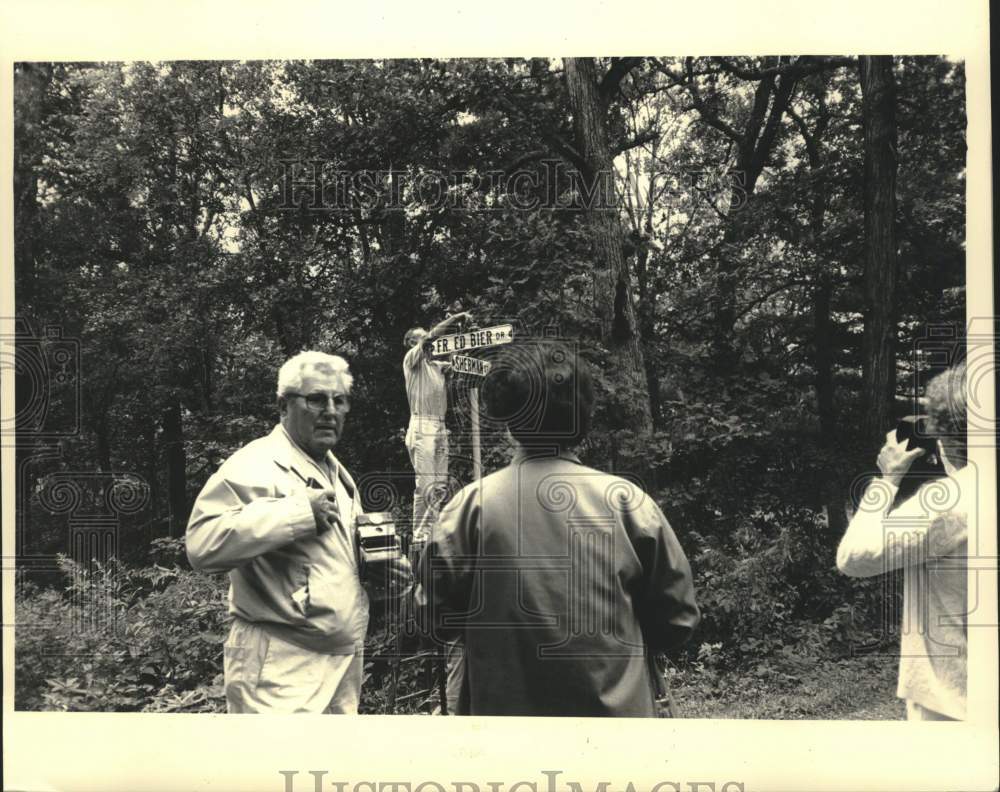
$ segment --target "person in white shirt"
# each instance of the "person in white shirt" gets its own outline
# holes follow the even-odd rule
[[[447,406],[447,389],[445,373],[449,366],[448,362],[435,360],[430,355],[431,343],[457,322],[464,320],[473,321],[469,312],[460,312],[449,316],[429,331],[419,327],[412,328],[404,335],[404,346],[407,350],[403,363],[404,379],[411,416],[405,439],[405,444],[416,475],[413,505],[413,546],[420,547],[427,541],[431,524],[439,511],[441,497],[435,497],[435,489],[446,489],[448,470],[448,438],[445,422]]]
[[[869,577],[899,569],[904,569],[903,614],[897,696],[905,700],[908,720],[964,720],[966,711],[967,640],[966,599],[968,515],[976,501],[976,471],[967,464],[966,373],[964,362],[938,375],[928,384],[925,396],[928,432],[938,438],[938,452],[947,475],[927,482],[896,508],[892,508],[900,483],[915,459],[926,453],[921,449],[907,450],[907,441],[897,442],[894,430],[890,431],[876,461],[882,476],[871,480],[837,550],[837,567],[851,577]]]
[[[420,327],[411,328],[404,336],[405,354],[403,364],[404,379],[411,415],[405,439],[405,443],[415,474],[415,485],[413,503],[413,523],[410,548],[411,557],[416,559],[429,539],[447,492],[449,448],[445,419],[447,408],[447,386],[445,375],[451,363],[432,359],[431,352],[433,341],[458,322],[474,320],[470,312],[455,312],[428,331]],[[463,665],[460,642],[455,641],[447,647],[447,710],[454,713],[463,674]]]

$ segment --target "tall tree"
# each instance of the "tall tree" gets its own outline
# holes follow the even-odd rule
[[[833,367],[833,336],[831,318],[831,302],[833,290],[833,280],[830,263],[817,268],[811,298],[814,339],[813,345],[817,412],[819,419],[821,444],[830,445],[836,431],[835,422]],[[789,114],[799,131],[805,148],[809,171],[808,210],[808,244],[814,250],[821,250],[829,193],[828,187],[824,182],[824,134],[829,125],[831,116],[826,99],[827,85],[823,75],[818,75],[810,86],[808,92],[814,106],[815,119],[811,127],[807,120],[790,107]]]
[[[627,427],[641,436],[652,432],[651,408],[632,292],[631,277],[627,260],[623,253],[623,236],[615,182],[614,155],[609,141],[608,104],[626,73],[638,63],[638,59],[613,59],[610,69],[600,79],[594,58],[568,58],[564,60],[566,85],[573,115],[573,127],[584,183],[591,188],[585,205],[599,275],[593,292],[600,324],[601,340],[610,350],[615,371],[610,373],[624,384],[630,404]]]
[[[863,347],[862,430],[866,441],[877,442],[891,420],[895,383],[896,288],[897,275],[895,222],[897,161],[896,148],[895,84],[892,56],[861,56],[859,63],[860,78],[863,97],[862,109],[864,141],[864,210],[865,256],[864,289],[865,302]]]

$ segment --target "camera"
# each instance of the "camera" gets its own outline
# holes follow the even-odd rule
[[[357,544],[359,556],[359,572],[362,581],[369,582],[386,589],[388,566],[394,559],[402,558],[402,551],[392,514],[388,512],[377,512],[359,515],[356,521]]]
[[[907,451],[912,451],[918,448],[925,450],[925,454],[914,461],[902,480],[894,503],[895,507],[913,495],[927,481],[945,476],[945,471],[939,457],[937,437],[931,436],[927,428],[927,415],[911,415],[900,419],[896,428],[896,442],[907,442]]]
[[[903,417],[898,423],[896,429],[896,436],[897,442],[907,441],[907,451],[912,451],[918,448],[925,450],[928,456],[937,454],[937,438],[930,435],[927,429],[927,416],[919,415]]]

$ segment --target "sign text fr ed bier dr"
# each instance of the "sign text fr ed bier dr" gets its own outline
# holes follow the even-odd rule
[[[513,340],[513,326],[508,324],[474,330],[460,334],[444,336],[434,339],[432,350],[433,356],[440,356],[452,354],[456,352],[508,343]]]

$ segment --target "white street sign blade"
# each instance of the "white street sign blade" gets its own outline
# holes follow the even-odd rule
[[[471,374],[481,376],[486,376],[492,368],[492,362],[457,354],[452,356],[451,361],[452,371],[458,373]]]
[[[513,340],[513,325],[506,324],[475,330],[460,334],[439,337],[433,341],[432,354],[436,356],[448,355],[473,349],[509,343]]]

